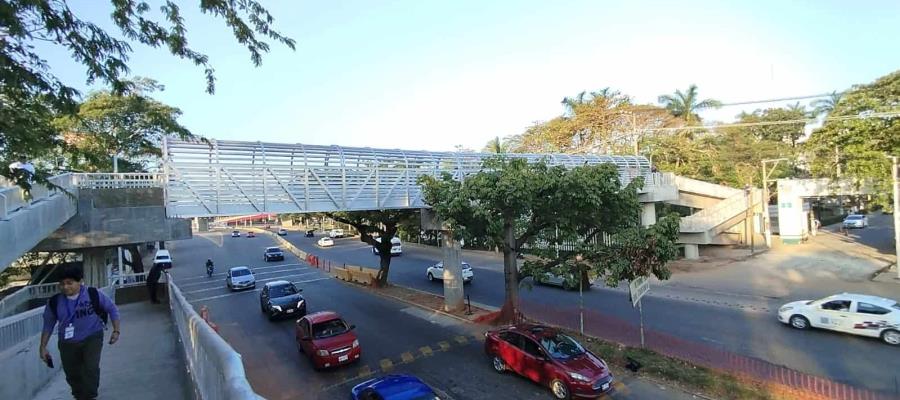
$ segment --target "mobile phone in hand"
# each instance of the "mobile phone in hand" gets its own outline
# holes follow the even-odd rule
[[[49,356],[45,359],[45,362],[50,369],[54,368],[53,360],[51,356],[47,355]]]

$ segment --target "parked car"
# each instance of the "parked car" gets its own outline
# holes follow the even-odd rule
[[[255,233],[252,231],[248,231],[247,236],[245,237],[250,238],[255,238]]]
[[[256,288],[256,281],[255,276],[248,266],[239,266],[230,268],[226,275],[226,286],[231,290],[254,289]]]
[[[499,373],[511,371],[549,388],[556,399],[568,399],[574,397],[597,397],[611,390],[613,377],[605,361],[595,355],[569,336],[553,328],[526,324],[485,332],[485,352],[491,358],[493,367]]]
[[[264,260],[267,262],[273,260],[284,260],[284,254],[282,250],[278,247],[267,247],[264,252]]]
[[[443,262],[439,262],[431,266],[426,269],[426,276],[429,281],[442,280],[444,273]],[[462,270],[462,276],[464,283],[471,283],[474,278],[474,273],[472,268],[469,264],[465,262],[461,262]]]
[[[342,238],[346,235],[345,234],[343,229],[333,229],[329,232],[329,236],[332,238]]]
[[[779,308],[777,317],[780,322],[787,324],[797,329],[820,328],[858,335],[879,338],[889,345],[900,346],[900,304],[895,300],[860,294],[843,293],[812,301],[805,300],[788,303]]]
[[[231,237],[239,237],[241,236],[240,231],[236,230],[233,230],[231,234]]]
[[[322,237],[317,241],[317,245],[321,247],[330,247],[334,246],[334,242],[332,238],[328,237]]]
[[[296,322],[296,338],[298,349],[309,357],[314,369],[318,370],[350,363],[359,360],[361,353],[359,342],[354,332],[355,326],[347,323],[334,311],[322,311],[307,315]]]
[[[314,237],[314,230],[306,230],[305,235],[305,237]]]
[[[538,285],[558,286],[566,290],[577,290],[579,282],[577,274],[571,273],[564,276],[552,274],[553,273],[548,272],[538,275],[533,278],[533,282]],[[589,287],[592,283],[590,281],[588,285]]]
[[[287,230],[283,228],[279,228],[281,229],[278,229],[277,234],[280,236],[286,236],[288,232],[287,231]]]
[[[156,252],[153,262],[154,266],[159,266],[163,269],[169,269],[173,267],[173,262],[169,250],[161,249]]]
[[[393,237],[391,240],[391,244],[392,246],[390,252],[392,256],[398,256],[402,255],[402,246],[401,239],[397,237]],[[380,252],[375,245],[372,248],[373,254],[380,255]],[[381,244],[381,237],[373,239],[377,242]]]
[[[301,316],[306,314],[307,306],[304,297],[299,294],[302,290],[296,287],[292,282],[285,280],[278,280],[266,283],[260,293],[260,300],[261,310],[271,320],[287,316]]]
[[[868,227],[868,221],[867,216],[858,214],[849,214],[843,221],[843,228],[864,228]]]
[[[415,376],[403,374],[393,374],[377,378],[370,379],[359,384],[353,387],[351,391],[351,400],[440,400],[431,388]]]

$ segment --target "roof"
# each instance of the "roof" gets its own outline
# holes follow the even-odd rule
[[[273,247],[267,247],[266,250],[269,250],[273,249],[277,250],[281,250],[280,247],[276,246],[271,246]]]
[[[549,336],[553,336],[560,332],[556,329],[551,327],[539,325],[531,324],[520,324],[509,327],[509,330],[523,334],[529,337],[537,339],[542,337]]]
[[[886,307],[890,307],[898,302],[895,300],[889,299],[876,296],[848,293],[842,293],[828,297],[841,297],[849,299],[855,301],[859,301],[881,306]]]
[[[392,374],[366,381],[353,388],[353,392],[357,394],[369,389],[373,390],[383,398],[388,399],[402,399],[425,398],[421,396],[432,395],[435,393],[423,382],[414,376],[403,374]]]
[[[264,285],[268,287],[276,286],[280,286],[286,284],[292,284],[292,282],[285,280],[278,280],[274,281],[268,282]]]
[[[170,252],[169,251],[165,249],[161,249],[156,252],[156,256],[164,255],[165,256],[170,256]]]
[[[303,318],[305,318],[314,324],[335,319],[341,319],[341,316],[337,313],[333,311],[321,311],[310,314],[308,314]]]
[[[249,270],[249,267],[245,266],[234,266],[236,267],[232,267],[228,270],[232,271],[236,270],[240,270],[244,269]]]

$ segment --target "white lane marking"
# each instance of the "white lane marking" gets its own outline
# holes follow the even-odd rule
[[[188,302],[193,304],[197,302],[207,301],[222,298],[231,296],[240,295],[244,293],[251,293],[258,292],[262,289],[256,289],[248,291],[236,292],[219,295],[208,297],[188,300]],[[301,281],[294,281],[295,284],[300,283],[307,283],[325,280],[332,279],[330,278],[319,278],[315,279]]]
[[[295,263],[291,264],[269,265],[262,267],[257,267],[249,266],[253,271],[259,270],[290,266],[305,266],[306,264]],[[209,279],[205,274],[201,275],[184,278],[177,279],[178,282],[190,281],[202,279]],[[214,273],[211,277],[224,277],[227,273],[223,272],[221,273]],[[202,270],[205,271],[205,265]]]
[[[278,280],[283,279],[289,277],[297,277],[313,275],[320,273],[318,272],[309,272],[309,273],[289,275],[282,276],[273,278],[261,279],[257,280],[257,282],[262,282]],[[196,293],[214,290],[218,290],[223,288],[225,286],[217,286],[217,287],[201,289],[189,291],[182,292],[183,294],[188,295]]]
[[[259,273],[255,272],[259,269],[251,268],[255,276],[281,273],[292,272],[300,271],[309,269],[312,267],[301,267],[297,268],[290,268],[281,270],[264,272]],[[179,283],[179,287],[183,289],[185,287],[201,286],[212,283],[220,283],[219,279],[224,278],[224,274],[219,278],[207,278],[210,280],[199,282],[190,283],[184,284],[180,284],[180,280],[176,280],[176,283]]]

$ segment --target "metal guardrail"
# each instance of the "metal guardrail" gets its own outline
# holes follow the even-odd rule
[[[145,272],[124,274],[117,274],[109,276],[109,284],[117,288],[135,286],[140,286],[146,284],[147,277],[149,273],[149,271]]]
[[[680,224],[680,232],[686,233],[705,232],[740,214],[761,201],[761,190],[757,189],[752,189],[748,205],[748,196],[742,191],[729,197],[713,206],[681,219]]]
[[[246,377],[240,354],[238,353],[205,322],[183,296],[180,290],[170,278],[168,282],[169,303],[180,341],[185,352],[185,357],[197,398],[204,400],[210,399],[235,400],[262,399],[252,389]]]

